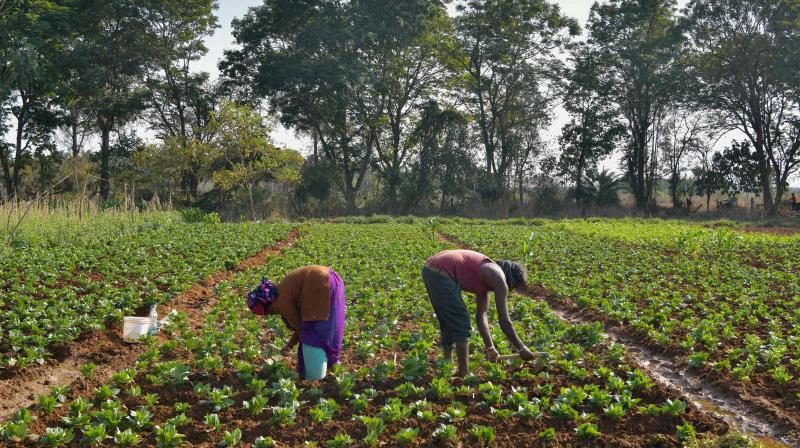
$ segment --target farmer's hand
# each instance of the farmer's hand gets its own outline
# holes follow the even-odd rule
[[[526,347],[523,347],[519,352],[520,358],[527,361],[530,360],[534,360],[537,356]]]
[[[489,361],[496,362],[500,356],[498,351],[497,351],[495,347],[486,348],[484,352],[486,357]]]
[[[297,345],[300,341],[300,335],[297,333],[293,333],[292,335],[285,345],[281,350],[281,354],[286,355],[290,353]]]

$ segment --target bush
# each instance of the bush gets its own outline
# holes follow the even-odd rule
[[[198,208],[187,208],[179,210],[179,212],[183,220],[188,223],[195,223],[218,224],[221,222],[219,214],[215,212],[206,213],[206,212]]]

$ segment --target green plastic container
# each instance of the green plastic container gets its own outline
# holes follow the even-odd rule
[[[327,357],[325,352],[323,349],[303,344],[302,345],[303,354],[305,369],[305,376],[306,380],[314,381],[323,379],[327,373]]]

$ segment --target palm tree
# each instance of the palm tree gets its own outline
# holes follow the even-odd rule
[[[605,169],[597,174],[587,178],[586,189],[584,193],[596,206],[612,206],[619,205],[619,198],[618,191],[624,188],[624,182],[623,178],[617,176]]]

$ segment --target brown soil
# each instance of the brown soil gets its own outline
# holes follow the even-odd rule
[[[792,236],[800,234],[800,228],[792,227],[738,227],[737,230],[754,233],[765,233],[782,236]]]
[[[96,387],[107,382],[113,374],[134,364],[138,356],[146,350],[143,345],[125,343],[121,337],[121,323],[117,323],[103,331],[99,331],[87,334],[68,344],[63,345],[54,351],[55,357],[43,365],[27,369],[20,372],[8,372],[8,376],[0,379],[0,421],[10,418],[16,410],[30,406],[35,403],[39,395],[48,393],[51,385],[71,385],[73,392],[91,391]],[[215,290],[215,286],[230,279],[237,273],[253,267],[265,264],[268,257],[279,254],[282,250],[293,245],[301,235],[298,229],[289,233],[286,239],[244,260],[233,269],[218,272],[197,283],[162,306],[164,310],[174,309],[179,312],[184,313],[190,328],[198,329],[202,327],[204,315],[214,307],[218,300]],[[80,367],[88,363],[95,363],[97,367],[91,379],[85,380],[80,372]]]
[[[719,394],[732,400],[737,400],[754,409],[760,418],[771,424],[772,429],[791,440],[797,440],[800,433],[800,416],[794,399],[788,394],[775,390],[780,386],[757,375],[753,384],[746,385],[729,376],[722,377],[707,366],[702,372],[709,386],[721,389]],[[607,332],[625,346],[625,341],[637,341],[637,346],[659,353],[672,359],[679,366],[684,355],[679,348],[660,346],[649,339],[646,335],[592,310],[582,308],[569,299],[561,297],[557,294],[539,285],[532,285],[520,293],[534,299],[546,301],[557,315],[571,323],[603,322]],[[469,248],[452,235],[439,233],[440,239],[460,248]],[[676,389],[675,393],[682,396],[690,402],[697,403],[692,398]],[[652,376],[652,370],[641,364],[641,369]]]

